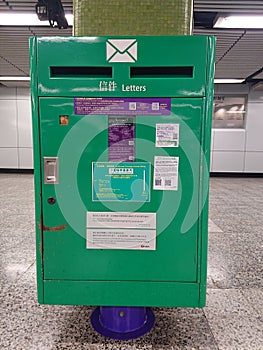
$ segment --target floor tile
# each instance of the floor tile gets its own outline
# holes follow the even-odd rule
[[[219,217],[213,217],[213,222],[225,232],[234,232],[232,233],[244,232],[249,233],[254,232],[255,227],[261,227],[262,229],[263,225],[262,218],[253,217],[253,214],[250,215],[252,216],[248,219],[243,218],[236,215],[231,215],[227,217],[223,216]]]
[[[23,250],[23,251],[20,250],[16,252],[1,252],[0,257],[0,278],[1,284],[10,283],[15,281],[25,272],[26,272],[35,260],[35,257],[32,251]]]
[[[1,243],[0,248],[0,254],[3,254],[12,252],[23,251],[27,250],[28,251],[30,250],[35,256],[35,233],[31,231],[23,229],[15,228],[11,229],[11,228],[6,229],[2,227],[0,230]]]
[[[99,349],[163,349],[186,350],[190,349],[211,350],[218,350],[208,325],[206,318],[201,310],[198,311],[191,309],[184,310],[180,309],[155,309],[156,321],[156,326],[146,335],[140,338],[128,341],[122,341],[112,340],[101,336],[92,329],[89,318],[93,309],[94,308],[80,307],[70,309],[66,312],[42,313],[25,309],[23,310],[9,311],[4,319],[1,314],[0,317],[2,330],[6,334],[0,341],[0,347],[7,349],[71,349],[88,349],[92,346]],[[15,333],[15,338],[11,335]]]
[[[15,232],[19,229],[20,229],[34,233],[35,229],[34,214],[20,214],[18,215],[10,215],[0,216],[0,229],[1,237],[5,235],[7,235],[5,231],[9,229],[13,230],[13,232]]]
[[[224,232],[210,219],[209,218],[208,225],[208,230],[210,233],[217,232]]]
[[[11,205],[9,206],[4,207],[6,208],[0,208],[0,216],[2,217],[14,215],[29,215],[33,217],[34,213],[34,207],[29,205],[23,205],[15,207]]]
[[[233,289],[225,289],[223,290],[213,289],[208,290],[208,297],[207,306],[205,309],[205,313],[214,336],[218,344],[219,350],[263,350],[263,321],[254,310],[239,290]]]
[[[242,289],[241,291],[247,301],[257,314],[263,318],[263,289],[257,288],[250,288],[246,289]]]
[[[16,284],[24,284],[28,286],[31,286],[31,288],[36,288],[36,278],[37,280],[36,274],[37,276],[36,267],[36,262],[34,261],[30,266],[23,274],[19,276],[17,282],[16,280]]]
[[[252,233],[214,233],[209,236],[208,259],[208,276],[212,279],[214,287],[223,288],[239,288],[254,287],[263,288],[263,282],[262,251],[262,245],[263,235],[259,232]]]
[[[211,178],[211,183],[209,213],[210,217],[216,225],[220,227],[225,232],[253,232],[254,226],[263,227],[263,222],[262,210],[263,208],[263,196],[259,194],[263,193],[263,178]]]
[[[52,318],[54,315],[58,315],[65,312],[72,312],[72,310],[79,310],[84,308],[80,306],[58,305],[49,305],[39,304],[37,300],[37,288],[36,284],[28,284],[22,279],[17,283],[8,283],[4,285],[1,289],[0,294],[0,310],[7,312],[11,312],[24,311],[32,314],[35,313],[44,314],[48,317]]]

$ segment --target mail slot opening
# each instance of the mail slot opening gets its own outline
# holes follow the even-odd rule
[[[50,77],[68,78],[69,77],[77,77],[82,78],[80,77],[86,78],[84,77],[93,78],[112,78],[112,67],[86,67],[88,66],[82,67],[67,66],[63,67],[61,66],[59,67],[54,66],[50,67]]]
[[[168,66],[166,67],[130,67],[130,77],[133,78],[163,78],[161,77],[170,78],[193,78],[193,66]]]

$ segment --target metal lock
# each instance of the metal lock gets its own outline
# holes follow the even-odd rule
[[[44,183],[47,184],[58,184],[58,157],[44,157]]]

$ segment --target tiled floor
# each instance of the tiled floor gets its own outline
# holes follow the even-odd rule
[[[156,324],[152,331],[145,336],[136,340],[123,342],[106,339],[94,332],[90,324],[89,317],[93,308],[83,307],[38,305],[36,298],[34,230],[33,175],[0,174],[0,350],[34,350],[87,349],[91,350],[118,349],[133,350],[138,349],[175,350],[179,349],[190,350],[263,350],[263,344],[263,238],[263,179],[241,178],[212,178],[210,195],[209,254],[207,305],[204,309],[181,309],[155,308]]]

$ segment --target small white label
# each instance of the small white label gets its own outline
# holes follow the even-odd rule
[[[130,102],[129,105],[129,110],[136,110],[136,102]]]
[[[178,188],[178,175],[179,157],[159,156],[155,156],[154,161],[154,183],[153,188],[156,190],[171,190],[176,191]]]
[[[156,124],[156,147],[178,147],[179,145],[179,124]]]
[[[159,111],[160,107],[160,106],[159,102],[152,102],[152,110],[155,111]]]
[[[143,250],[156,250],[156,213],[148,213],[140,212],[136,213],[130,212],[87,212],[86,249],[120,249]]]

